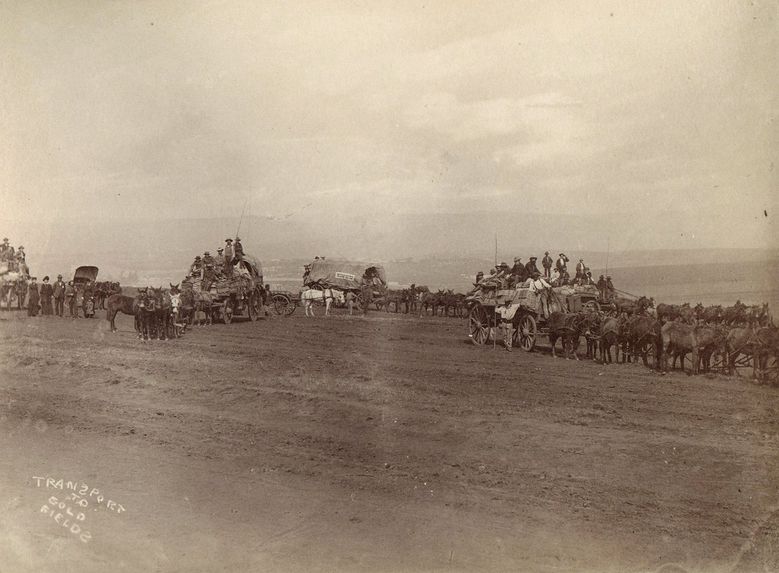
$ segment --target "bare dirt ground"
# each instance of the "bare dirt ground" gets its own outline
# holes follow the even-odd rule
[[[640,366],[554,360],[545,352],[498,351],[469,344],[463,320],[388,316],[304,318],[301,310],[292,318],[235,323],[193,330],[177,341],[142,343],[135,338],[130,317],[119,318],[120,333],[111,334],[104,319],[27,318],[15,312],[0,315],[0,572],[211,571],[779,571],[778,389],[724,377],[660,376]]]

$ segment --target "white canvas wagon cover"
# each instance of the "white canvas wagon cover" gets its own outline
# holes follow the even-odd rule
[[[386,274],[384,268],[380,265],[371,263],[342,261],[315,260],[311,263],[305,285],[319,284],[323,286],[345,289],[360,289],[362,277],[367,269],[374,269],[374,276],[378,277],[386,286]]]

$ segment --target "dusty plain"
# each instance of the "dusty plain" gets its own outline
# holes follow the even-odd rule
[[[544,348],[531,354],[471,345],[464,320],[371,314],[366,318],[338,315],[307,320],[299,309],[293,317],[195,328],[179,340],[142,343],[134,335],[131,317],[119,316],[119,333],[111,334],[101,311],[96,319],[29,318],[13,311],[0,317],[0,572],[421,571],[779,571],[779,389],[718,375],[690,377],[678,372],[663,376],[638,365],[611,365],[553,359]]]

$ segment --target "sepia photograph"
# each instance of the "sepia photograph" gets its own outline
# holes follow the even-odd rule
[[[299,0],[0,0],[0,573],[435,573],[762,573],[779,571],[779,182],[779,3],[766,0]]]

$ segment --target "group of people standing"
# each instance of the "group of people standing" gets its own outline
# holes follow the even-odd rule
[[[64,282],[61,274],[54,283],[50,283],[50,277],[46,275],[40,285],[37,281],[37,277],[31,277],[25,292],[19,294],[20,298],[26,296],[27,302],[27,315],[32,317],[40,315],[64,317],[66,307],[70,318],[79,318],[79,309],[85,318],[92,318],[94,314],[94,286],[89,279],[81,286],[74,285],[73,281]]]
[[[189,277],[204,281],[209,285],[219,278],[232,276],[234,265],[240,262],[244,257],[244,253],[240,238],[236,237],[235,241],[230,238],[225,239],[225,246],[217,249],[217,254],[213,257],[209,251],[205,251],[202,257],[196,256],[190,268]]]

